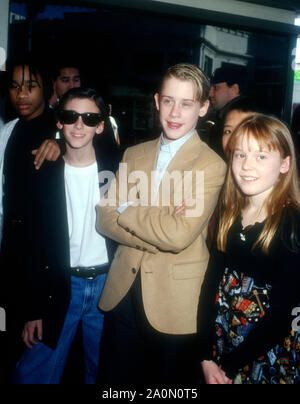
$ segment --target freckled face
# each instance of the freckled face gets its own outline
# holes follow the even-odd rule
[[[193,83],[187,81],[183,81],[173,77],[166,79],[165,81],[160,94],[155,94],[155,100],[157,109],[159,113],[160,122],[163,128],[165,139],[167,143],[178,139],[186,135],[195,129],[199,117],[204,116],[206,113],[209,105],[208,101],[201,105],[199,101],[195,100]]]

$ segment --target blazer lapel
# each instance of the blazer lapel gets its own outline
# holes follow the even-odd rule
[[[185,172],[192,171],[194,158],[199,154],[199,148],[201,145],[201,141],[196,131],[192,137],[180,148],[168,166],[160,184],[159,191],[159,205],[161,206],[167,204],[182,204],[184,196],[183,193],[185,184],[184,183],[185,179],[184,178]],[[168,174],[170,180],[166,179]]]
[[[154,190],[155,180],[154,173],[156,169],[157,160],[161,143],[161,136],[156,141],[145,143],[143,151],[140,155],[135,158],[133,167],[131,166],[128,174],[130,178],[129,190],[132,183],[135,187],[134,191],[143,206],[162,206],[162,180],[159,187],[159,197],[157,201],[152,194]],[[170,175],[176,171],[180,173],[180,181],[183,181],[184,175],[184,171],[188,171],[192,170],[194,158],[199,154],[199,149],[202,143],[196,131],[193,136],[181,147],[172,160],[167,168],[166,172]],[[176,174],[175,177],[175,183],[172,179],[170,182],[170,192],[168,189],[163,191],[169,192],[172,202],[174,195],[174,186],[176,189]],[[166,174],[162,177],[165,178]]]
[[[160,137],[152,142],[148,142],[144,144],[144,148],[143,153],[139,156],[137,156],[134,162],[134,168],[136,175],[136,180],[134,181],[137,186],[138,198],[140,199],[143,206],[150,206],[152,198],[151,197],[152,188],[151,184],[154,183],[154,172],[156,169],[157,160],[161,142],[161,137]],[[135,179],[131,178],[131,182]]]
[[[191,137],[180,149],[176,154],[168,166],[166,171],[170,173],[175,170],[178,171],[186,171],[192,168],[194,158],[199,154],[199,148],[201,141],[196,131]]]

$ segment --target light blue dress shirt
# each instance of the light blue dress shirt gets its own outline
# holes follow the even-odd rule
[[[191,137],[194,133],[194,129],[193,131],[182,137],[169,143],[165,143],[165,139],[163,133],[161,136],[161,141],[160,150],[158,156],[156,168],[157,172],[155,178],[155,183],[154,194],[155,198],[157,197],[160,184],[167,168],[176,154],[180,149]]]
[[[185,143],[191,138],[195,132],[194,130],[182,137],[169,143],[166,143],[163,133],[161,136],[161,143],[156,166],[156,171],[154,189],[154,194],[153,192],[154,199],[157,199],[159,187],[167,168],[176,154]],[[120,206],[117,210],[120,214],[124,212],[128,206],[135,204],[129,201],[124,204]]]

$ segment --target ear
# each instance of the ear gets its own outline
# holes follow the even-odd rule
[[[280,169],[280,173],[285,174],[289,171],[290,167],[290,156],[288,156],[282,161]]]
[[[104,128],[104,121],[100,122],[96,128],[96,129],[95,133],[97,134],[101,134],[103,132]]]
[[[154,96],[156,107],[159,112],[160,107],[159,109],[159,95],[157,92]]]
[[[235,96],[239,96],[240,94],[240,88],[238,84],[236,83],[234,84],[229,88],[231,88],[233,93]]]
[[[64,129],[63,128],[63,126],[60,122],[59,120],[56,124],[57,128],[60,130]]]
[[[210,102],[211,101],[207,100],[200,106],[199,117],[201,117],[205,116],[208,110],[210,103]]]

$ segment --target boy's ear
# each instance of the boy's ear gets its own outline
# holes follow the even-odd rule
[[[96,128],[96,129],[95,133],[97,134],[101,134],[103,132],[104,128],[104,121],[100,122]]]
[[[154,96],[156,107],[159,112],[159,95],[157,92]]]
[[[208,110],[210,103],[210,102],[211,101],[207,100],[200,106],[200,110],[199,115],[200,117],[204,117],[206,114]]]
[[[56,124],[57,128],[60,130],[64,129],[63,128],[63,126],[60,122],[59,120]]]

